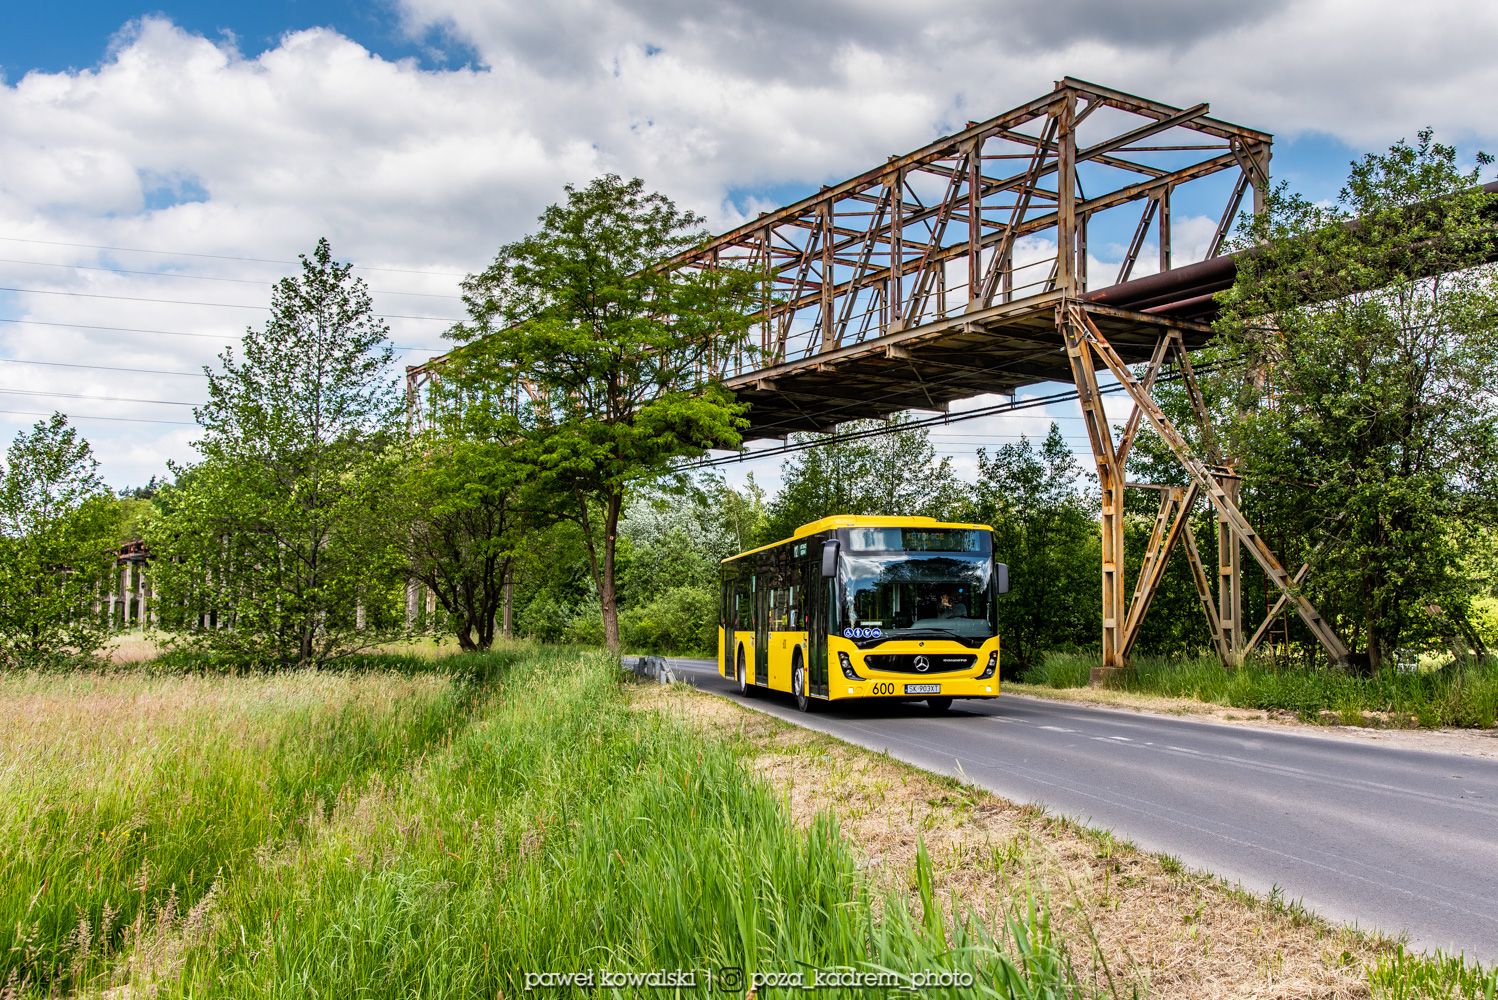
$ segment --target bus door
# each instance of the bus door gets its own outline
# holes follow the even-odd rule
[[[821,543],[819,538],[814,538],[806,547],[810,554],[801,564],[801,577],[804,590],[805,626],[807,633],[807,687],[809,693],[824,696],[829,694],[827,634],[827,624],[824,610],[827,603],[826,588],[834,581],[823,579],[820,574]]]
[[[754,609],[753,623],[754,627],[754,650],[753,683],[760,686],[767,686],[769,679],[768,667],[770,619],[769,599],[771,591],[769,574],[757,571],[754,576],[754,591],[753,595]]]

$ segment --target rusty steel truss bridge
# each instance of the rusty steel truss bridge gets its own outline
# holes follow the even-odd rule
[[[1255,647],[1287,609],[1295,611],[1334,661],[1347,661],[1348,649],[1300,590],[1310,564],[1289,571],[1239,510],[1236,464],[1217,450],[1208,431],[1201,453],[1156,404],[1151,388],[1170,362],[1204,424],[1207,418],[1189,356],[1210,339],[1215,293],[1233,285],[1237,269],[1222,247],[1247,198],[1257,212],[1268,191],[1272,135],[1209,117],[1207,104],[1179,108],[1067,77],[1048,94],[748,222],[672,260],[676,268],[742,267],[762,275],[755,350],[721,359],[712,373],[749,404],[747,438],[783,438],[791,432],[826,432],[845,422],[913,410],[946,411],[954,401],[1057,380],[1075,385],[1101,488],[1103,663],[1102,674],[1125,666],[1173,551],[1185,550],[1219,656],[1234,664]],[[1190,479],[1185,487],[1125,483],[1124,462],[1146,420],[1170,448]],[[1124,585],[1124,488],[1149,488],[1159,494],[1158,516],[1131,596]],[[1243,621],[1242,555],[1246,550],[1279,598],[1253,631]],[[1172,247],[1172,205],[1217,221],[1190,251],[1201,259],[1177,266]],[[1188,525],[1193,507],[1205,500],[1215,513],[1219,532],[1215,566],[1205,563]],[[1134,404],[1121,433],[1115,433],[1104,411],[1098,377],[1106,372]],[[415,409],[442,360],[408,369],[408,399]],[[1089,250],[1089,232],[1123,251],[1121,263],[1104,275]]]

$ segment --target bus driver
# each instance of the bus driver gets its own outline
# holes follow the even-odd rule
[[[937,617],[941,619],[958,618],[968,618],[968,611],[966,606],[962,601],[959,589],[950,589],[942,594]]]

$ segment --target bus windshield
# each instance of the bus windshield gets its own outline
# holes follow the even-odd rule
[[[961,553],[915,555],[908,552],[876,555],[847,554],[840,561],[843,606],[842,622],[847,628],[878,629],[882,638],[914,637],[914,633],[930,633],[933,638],[948,637],[988,639],[995,634],[993,607],[991,556]]]

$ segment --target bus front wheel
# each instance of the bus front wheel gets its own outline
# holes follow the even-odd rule
[[[807,679],[803,659],[798,651],[793,661],[792,678],[792,690],[798,710],[802,712],[811,712],[817,710],[817,702],[810,697],[807,688]]]

